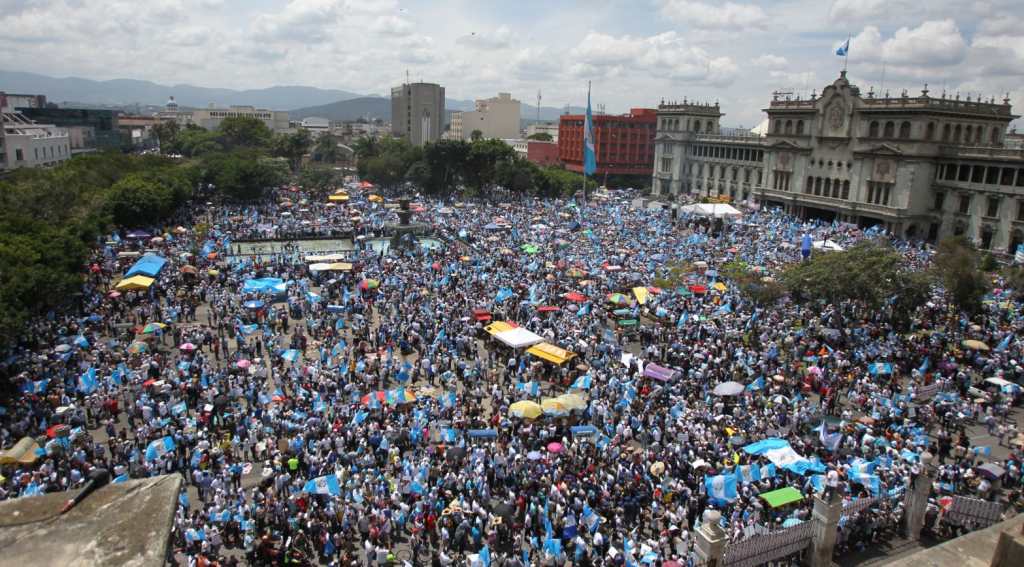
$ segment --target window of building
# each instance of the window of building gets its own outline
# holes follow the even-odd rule
[[[850,180],[844,180],[843,182],[841,198],[845,200],[849,200],[850,186]]]
[[[661,172],[670,172],[672,164],[672,157],[663,157],[661,160]]]
[[[957,180],[962,182],[969,181],[971,177],[971,172],[972,166],[964,164],[958,164],[958,171]]]
[[[945,142],[949,142],[951,139],[952,130],[951,125],[947,124],[943,126],[943,135],[942,140]]]
[[[985,167],[976,165],[972,167],[971,183],[983,183],[984,179]]]
[[[933,140],[935,133],[935,123],[931,122],[926,127],[926,133],[925,138],[929,141]]]
[[[745,169],[744,174],[744,182],[748,184],[751,182],[751,170],[749,169]]]
[[[713,122],[709,120],[709,121],[706,122],[706,126],[705,131],[708,133],[714,133],[714,129]]]
[[[967,194],[960,195],[959,206],[958,210],[960,214],[969,214],[971,201],[971,195]]]
[[[39,148],[37,147],[34,148],[34,159],[38,161],[39,159]]]
[[[799,119],[796,123],[796,135],[803,135],[804,133],[804,121]]]
[[[986,226],[982,228],[981,235],[981,249],[987,250],[991,248],[992,241],[994,234],[993,230],[990,226]]]
[[[900,127],[899,134],[899,139],[909,139],[911,136],[911,122],[903,121]]]
[[[22,161],[24,160],[24,156],[23,151],[22,149],[15,149],[15,161]]]
[[[998,217],[1000,201],[999,197],[990,196],[987,200],[986,217]]]
[[[955,125],[953,133],[953,142],[959,144],[962,140],[962,129],[961,125]]]
[[[817,177],[816,179],[815,177],[815,182],[814,195],[820,195],[822,191],[823,184],[823,180],[821,177]]]
[[[1018,200],[1017,204],[1017,208],[1016,221],[1024,221],[1024,200]]]
[[[986,168],[986,178],[985,183],[995,185],[999,183],[1000,168],[991,166]]]
[[[992,129],[991,136],[991,144],[998,145],[1000,141],[1000,129],[997,127]]]
[[[790,135],[792,134],[793,124],[791,120],[787,120],[785,123],[784,131],[785,135]]]
[[[877,138],[879,134],[879,123],[876,121],[872,121],[869,126],[868,137],[873,138]]]
[[[973,130],[971,125],[967,125],[965,129],[965,142],[968,143],[972,142],[974,140],[973,135]]]
[[[895,124],[892,120],[885,123],[883,137],[889,139],[895,137]]]
[[[808,176],[804,190],[805,195],[806,194],[810,194],[812,191],[814,184],[814,179],[812,176]]]
[[[1024,243],[1024,233],[1019,229],[1014,229],[1011,234],[1010,243],[1007,249],[1007,253],[1014,254],[1020,245]]]
[[[999,183],[1001,185],[1008,186],[1012,186],[1014,181],[1014,176],[1015,170],[1011,168],[1001,168],[1001,175]]]
[[[832,181],[829,177],[824,180],[823,192],[823,196],[829,197],[831,193],[831,189]]]
[[[838,179],[833,180],[833,186],[832,197],[838,200],[841,196],[841,186],[842,182]]]
[[[934,197],[933,209],[937,211],[942,211],[944,204],[945,194],[942,192],[937,192]]]

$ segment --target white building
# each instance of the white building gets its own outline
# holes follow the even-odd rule
[[[523,159],[526,159],[528,154],[529,140],[516,138],[514,139],[503,139],[502,141],[513,148],[517,155]]]
[[[558,142],[559,124],[556,120],[555,122],[542,122],[531,124],[527,127],[526,132],[527,138],[536,134],[548,134],[552,139],[551,141],[556,143]]]
[[[461,123],[458,127],[462,134],[462,139],[467,140],[471,139],[473,132],[478,131],[482,134],[482,139],[508,139],[519,138],[521,133],[520,124],[520,113],[521,105],[520,101],[511,98],[510,93],[499,93],[497,97],[474,101],[476,105],[475,111],[461,112],[459,119]],[[456,113],[453,113],[451,131],[455,130]]]
[[[313,139],[317,139],[322,135],[331,131],[330,119],[319,117],[308,117],[301,120],[300,127],[308,131]]]
[[[653,190],[661,196],[685,199],[713,196],[781,208],[801,217],[853,223],[863,227],[879,225],[901,237],[935,242],[949,236],[965,235],[982,249],[1011,254],[1024,240],[1024,150],[1007,144],[1007,127],[1015,118],[1008,100],[973,100],[945,95],[932,96],[926,87],[916,96],[877,97],[849,83],[844,71],[838,79],[808,99],[774,98],[767,109],[769,123],[764,136],[736,132],[726,136],[719,129],[719,106],[671,103],[659,105]]]
[[[226,108],[216,107],[211,103],[207,108],[190,110],[181,109],[172,96],[166,106],[165,110],[158,113],[158,117],[164,120],[172,120],[176,122],[182,127],[193,124],[208,130],[214,130],[218,128],[225,118],[248,117],[260,120],[275,133],[286,132],[290,129],[288,112],[260,109],[250,106],[231,106]]]
[[[19,113],[11,112],[0,112],[0,171],[28,167],[51,167],[71,158],[70,138],[66,130],[52,125],[35,123]]]

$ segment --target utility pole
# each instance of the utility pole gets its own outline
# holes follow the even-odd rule
[[[536,120],[538,124],[540,123],[541,109],[541,104],[542,96],[540,88],[537,92],[537,99],[536,116]]]

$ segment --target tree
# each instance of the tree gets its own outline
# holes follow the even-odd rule
[[[273,155],[287,159],[292,172],[298,171],[302,158],[307,152],[312,144],[312,139],[308,131],[304,129],[300,129],[292,134],[280,134],[273,137]]]
[[[780,282],[796,301],[817,301],[836,305],[848,301],[857,302],[871,309],[877,309],[898,304],[902,310],[911,312],[927,298],[929,279],[925,276],[903,268],[901,255],[885,241],[864,241],[844,251],[832,252],[817,252],[807,261],[791,265],[781,273]]]
[[[955,237],[940,241],[933,260],[933,267],[936,277],[942,284],[952,303],[962,310],[970,314],[974,314],[980,311],[983,298],[990,288],[990,283],[987,276],[981,269],[981,256],[972,243],[963,237]]]
[[[298,181],[303,188],[311,192],[319,198],[326,197],[329,192],[334,188],[337,182],[337,172],[330,167],[319,166],[317,167],[310,166],[303,168]]]
[[[317,140],[312,151],[312,160],[325,163],[335,163],[342,157],[342,151],[339,147],[339,139],[333,135],[327,134],[322,134]]]
[[[1009,266],[1003,269],[1001,276],[1004,277],[1005,287],[1012,290],[1014,298],[1019,299],[1024,298],[1024,266]]]
[[[479,141],[483,139],[483,135],[482,131],[478,129],[474,129],[471,133],[470,138],[471,141],[475,142]]]
[[[528,141],[529,140],[544,141],[549,142],[553,141],[553,137],[549,133],[543,132],[539,132],[527,136]]]
[[[173,147],[180,130],[179,125],[174,121],[163,121],[153,126],[152,131],[153,136],[156,137],[162,149],[169,149]]]
[[[244,148],[264,148],[269,146],[274,136],[269,127],[261,120],[248,116],[226,118],[219,124],[218,131],[221,142],[227,149]]]
[[[489,140],[477,140],[470,143],[464,164],[463,174],[466,184],[480,192],[495,182],[496,176],[496,168],[499,163],[511,163],[516,154],[508,144],[496,139]]]
[[[146,226],[154,224],[172,212],[176,203],[172,189],[158,182],[139,174],[131,174],[121,179],[111,187],[108,203],[114,222],[121,226]]]
[[[453,190],[464,170],[469,154],[470,144],[461,140],[442,140],[436,143],[428,144],[423,151],[424,157],[430,169],[430,175],[424,189],[431,193],[445,193]]]
[[[267,188],[279,185],[284,181],[284,173],[272,160],[265,158],[254,150],[240,150],[236,152],[212,154],[203,160],[204,180],[215,185],[216,190],[229,199],[244,201],[253,200],[261,197]]]

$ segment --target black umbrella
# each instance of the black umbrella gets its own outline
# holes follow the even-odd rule
[[[503,518],[506,520],[511,520],[515,513],[515,508],[512,504],[503,502],[496,505],[493,510],[494,514]]]

